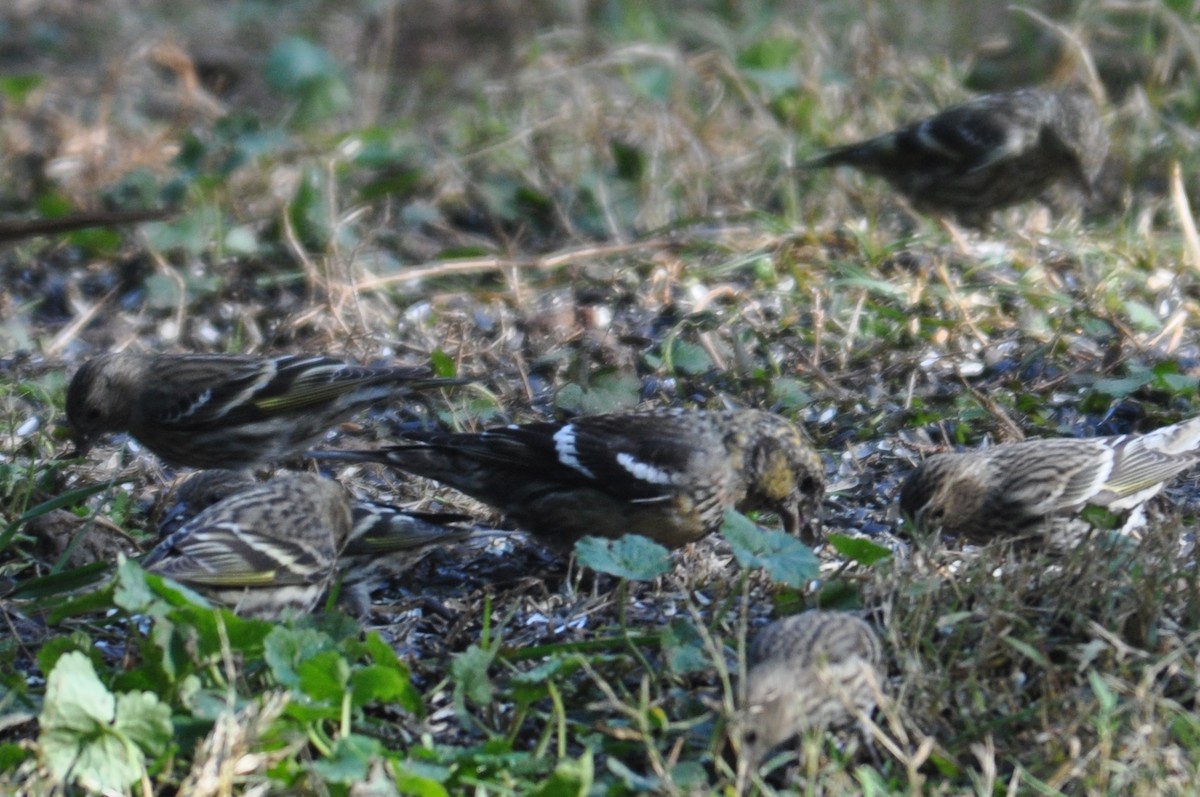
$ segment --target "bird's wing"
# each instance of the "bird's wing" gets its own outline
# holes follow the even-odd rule
[[[1107,504],[1161,486],[1165,481],[1195,465],[1200,459],[1200,418],[1141,435],[1128,435],[1110,439],[1109,444],[1113,452],[1114,461],[1112,472],[1103,486],[1104,490],[1095,502]]]
[[[624,415],[588,416],[565,424],[539,424],[499,431],[511,434],[531,450],[535,450],[564,482],[582,482],[627,500],[656,500],[665,497],[675,490],[686,476],[697,448],[693,430],[679,428],[680,419],[668,414],[655,415]]]
[[[291,410],[333,401],[340,396],[368,386],[383,383],[397,384],[411,382],[415,385],[425,379],[429,384],[450,384],[458,381],[432,379],[430,370],[423,367],[395,368],[372,368],[325,357],[282,357],[275,360],[276,373],[273,379],[263,387],[254,400],[256,407],[262,411]]]
[[[1034,516],[1045,516],[1080,507],[1092,501],[1103,488],[1112,466],[1112,450],[1099,440],[1057,439],[1040,439],[999,447],[992,455],[1001,470],[999,483],[1005,486],[1000,492],[1008,493],[1006,501]]]
[[[274,539],[247,532],[239,524],[231,522],[206,523],[203,516],[198,516],[200,523],[193,521],[175,532],[149,553],[142,563],[145,569],[184,583],[209,586],[253,586],[311,584],[324,572],[309,550],[288,540]]]
[[[327,357],[284,356],[266,359],[252,357],[196,356],[172,361],[171,381],[147,387],[142,405],[147,417],[153,422],[181,429],[205,427],[214,422],[230,425],[253,423],[279,414],[322,405],[368,385],[383,382],[400,382],[429,376],[427,369],[374,369]]]
[[[969,103],[948,110],[906,129],[903,133],[912,138],[914,149],[936,156],[945,163],[955,165],[958,172],[966,173],[981,171],[1018,154],[1024,150],[1026,145],[1022,128],[995,112],[989,105]]]

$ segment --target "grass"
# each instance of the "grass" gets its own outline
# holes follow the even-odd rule
[[[1196,790],[1200,742],[1194,476],[1174,484],[1143,541],[1092,539],[1069,552],[1022,557],[1000,545],[974,550],[899,534],[894,496],[905,473],[929,452],[1027,436],[1110,434],[1156,427],[1196,413],[1196,263],[1169,164],[1195,162],[1194,27],[1183,6],[1078,5],[1058,20],[1083,41],[1106,84],[1125,207],[1092,216],[1017,207],[966,253],[872,178],[790,168],[821,146],[877,132],[970,94],[963,84],[1023,72],[1051,32],[1027,15],[980,21],[975,5],[945,2],[924,17],[880,3],[855,16],[836,4],[707,4],[475,5],[460,16],[411,4],[244,4],[192,10],[46,2],[5,12],[0,203],[12,213],[179,204],[179,217],[118,236],[76,235],[16,243],[0,254],[5,281],[0,392],[0,607],[10,631],[0,645],[0,784],[13,793],[114,792],[224,794],[261,789],[292,793],[514,794],[735,793],[731,742],[747,636],[769,619],[816,605],[862,610],[886,640],[889,698],[868,734],[811,734],[745,788],[750,793],[1188,794]],[[96,564],[133,556],[154,537],[155,504],[176,475],[121,439],[77,461],[59,430],[66,374],[90,354],[118,346],[181,351],[322,352],[435,364],[479,383],[422,407],[383,409],[337,431],[366,441],[418,420],[471,429],[493,422],[651,406],[764,406],[802,422],[822,452],[831,486],[819,563],[752,559],[737,533],[705,540],[642,572],[646,552],[592,552],[567,563],[519,539],[435,552],[379,596],[365,625],[333,613],[277,626],[207,609],[129,563],[97,582]],[[339,474],[356,492],[489,515],[448,490],[367,469]],[[975,31],[1010,26],[1014,48],[969,59]]]

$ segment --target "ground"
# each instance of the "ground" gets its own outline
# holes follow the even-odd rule
[[[1200,748],[1198,589],[1192,550],[1197,478],[1178,479],[1153,508],[1154,525],[1137,540],[1097,535],[1068,554],[1019,555],[1002,544],[978,548],[908,533],[894,505],[901,480],[928,453],[1029,437],[1106,435],[1151,429],[1196,414],[1199,249],[1188,201],[1196,198],[1195,24],[1181,3],[984,11],[960,2],[854,9],[826,3],[482,3],[448,11],[435,2],[169,4],[40,0],[0,11],[0,208],[8,218],[168,206],[179,212],[163,222],[5,243],[0,406],[0,608],[11,631],[0,645],[0,781],[14,793],[47,794],[53,783],[166,793],[667,793],[1185,794],[1195,792]],[[669,555],[662,571],[593,567],[508,534],[434,551],[388,585],[362,622],[335,613],[274,627],[197,607],[118,561],[153,542],[162,497],[180,475],[122,436],[77,459],[60,427],[68,375],[98,351],[328,352],[371,362],[430,363],[473,382],[412,405],[383,406],[337,428],[325,445],[369,446],[415,424],[458,428],[658,406],[769,408],[802,424],[822,455],[829,485],[818,572],[800,561],[751,566],[744,546],[718,534]],[[996,215],[988,229],[951,235],[869,176],[794,168],[821,147],[877,133],[980,91],[1073,78],[1101,93],[1114,147],[1103,201],[1086,208],[1068,191]],[[819,605],[864,614],[884,639],[888,697],[867,732],[811,733],[765,773],[739,784],[730,740],[747,637],[772,618]],[[504,520],[451,490],[370,467],[329,470],[358,495]]]

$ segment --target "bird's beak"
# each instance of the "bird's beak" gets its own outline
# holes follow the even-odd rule
[[[798,507],[792,507],[779,512],[785,531],[792,536],[798,536],[803,543],[811,547],[816,545],[821,540],[821,527],[819,518],[815,517],[809,518],[802,513]]]

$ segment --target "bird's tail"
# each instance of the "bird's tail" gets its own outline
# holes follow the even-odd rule
[[[827,149],[798,164],[798,169],[812,169],[849,166],[868,172],[876,170],[897,152],[898,144],[895,134],[886,134],[868,140]]]
[[[446,544],[467,539],[486,529],[475,525],[454,525],[472,522],[470,516],[454,513],[416,512],[373,502],[358,502],[353,509],[354,525],[343,551],[343,555],[368,554],[381,555],[397,551],[418,549],[433,544]]]
[[[1200,416],[1179,423],[1150,432],[1145,433],[1142,438],[1145,448],[1164,454],[1176,456],[1188,454],[1196,455],[1200,448]]]

